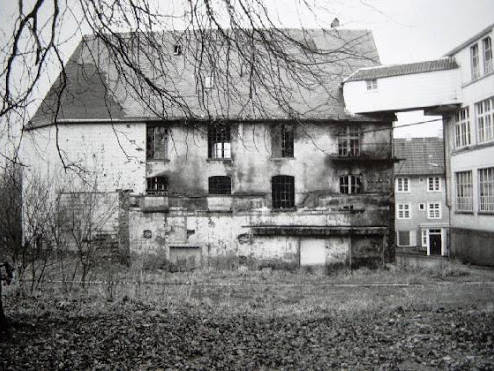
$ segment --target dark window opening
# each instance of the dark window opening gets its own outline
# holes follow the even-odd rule
[[[159,177],[155,177],[147,178],[147,190],[146,188],[147,193],[152,194],[163,194],[168,192],[168,181],[167,177],[161,176],[157,176]]]
[[[362,191],[361,180],[361,176],[359,175],[343,175],[345,176],[340,176],[340,193],[347,194],[352,194],[361,193]]]
[[[212,125],[208,127],[208,158],[213,159],[231,159],[231,142],[230,127],[225,125]]]
[[[360,127],[348,126],[340,132],[340,134],[338,137],[338,152],[339,156],[346,157],[355,157],[360,155]]]
[[[147,159],[162,160],[167,159],[168,151],[169,129],[164,127],[158,126],[147,126]]]
[[[175,44],[174,47],[174,55],[181,55],[182,53],[182,45],[180,44]]]
[[[231,194],[231,178],[227,176],[214,176],[209,178],[209,194]]]
[[[273,209],[287,209],[294,208],[295,206],[294,177],[290,176],[279,175],[272,178],[272,205]]]
[[[274,158],[285,157],[294,157],[294,130],[293,125],[289,124],[281,124],[273,127],[272,130],[272,154]]]

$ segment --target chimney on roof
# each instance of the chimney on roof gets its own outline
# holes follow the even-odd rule
[[[340,26],[340,22],[338,18],[336,16],[331,23],[331,28],[335,28]]]

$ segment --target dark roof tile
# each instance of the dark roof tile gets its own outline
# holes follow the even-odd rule
[[[394,165],[394,171],[396,175],[422,175],[435,174],[440,175],[445,173],[444,164],[444,144],[442,138],[434,137],[429,137],[425,138],[412,138],[408,139],[396,138],[393,141],[393,156],[401,160]]]

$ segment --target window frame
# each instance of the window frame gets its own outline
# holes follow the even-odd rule
[[[273,158],[294,158],[295,130],[295,126],[290,123],[283,123],[275,125],[271,128],[271,150]]]
[[[464,171],[455,172],[455,212],[473,212],[473,172],[470,170]]]
[[[494,141],[494,97],[490,97],[476,103],[475,104],[475,117],[477,129],[477,139],[479,144],[484,143],[488,143]]]
[[[441,219],[442,217],[441,202],[436,201],[432,201],[427,203],[427,219],[434,220]]]
[[[453,116],[454,138],[454,148],[459,149],[471,145],[471,132],[469,114],[469,106],[462,108],[456,112]]]
[[[395,184],[395,192],[400,193],[410,193],[411,191],[410,178],[408,177],[396,177]],[[401,191],[400,188],[400,182],[401,184]],[[405,181],[406,179],[406,183]],[[405,186],[406,184],[406,188]]]
[[[146,178],[146,194],[149,195],[167,195],[168,193],[169,182],[168,181],[168,177],[164,176],[156,176],[154,177],[150,177]],[[155,187],[156,185],[156,189],[152,189]]]
[[[421,231],[421,246],[427,248],[428,246],[428,241],[429,235],[428,237],[429,231],[427,228],[422,228]]]
[[[291,210],[295,208],[295,177],[288,175],[276,175],[271,178],[272,192],[272,210]]]
[[[146,128],[146,160],[168,160],[169,146],[169,140],[171,133],[170,128],[163,126],[148,125]],[[159,146],[162,145],[163,149],[157,151],[157,146]],[[157,137],[160,135],[162,135],[161,144]],[[156,153],[161,153],[161,156],[156,156]]]
[[[412,218],[411,204],[409,203],[397,203],[396,206],[396,219],[403,220]],[[400,210],[400,206],[403,206],[402,210]],[[400,212],[402,212],[403,213],[401,217],[400,216]],[[408,211],[408,216],[406,216],[406,214]]]
[[[232,194],[232,180],[230,176],[212,176],[208,178],[208,194],[214,196],[219,195],[223,196]]]
[[[482,45],[483,51],[482,49],[483,58],[484,70],[484,74],[488,74],[492,72],[493,72],[493,58],[492,41],[490,36],[488,36],[482,39]]]
[[[374,91],[378,89],[378,86],[377,79],[367,79],[366,81],[365,79],[366,85],[366,90],[369,91]]]
[[[360,126],[350,125],[346,125],[338,134],[338,157],[359,157],[361,154],[361,136],[362,132]]]
[[[405,247],[412,246],[411,241],[412,243],[412,237],[411,235],[412,231],[410,230],[398,230],[396,231],[397,237],[397,246],[401,247]],[[408,244],[403,244],[400,242],[402,242],[400,238],[400,233],[408,233]]]
[[[231,126],[223,124],[212,124],[208,126],[208,159],[213,160],[231,160],[232,156],[231,145]]]
[[[494,167],[489,167],[485,168],[480,168],[477,170],[478,180],[478,212],[483,213],[494,214]],[[484,205],[487,205],[487,207],[483,208]],[[487,203],[483,201],[486,199]],[[484,194],[487,193],[487,195]]]
[[[471,73],[471,80],[475,80],[479,78],[480,76],[480,67],[479,48],[478,43],[476,43],[470,47],[470,53]]]
[[[339,176],[339,193],[344,194],[350,195],[363,193],[362,178],[362,174],[347,174]],[[346,188],[346,191],[341,190]]]
[[[427,179],[427,192],[440,192],[442,188],[441,181],[441,177],[437,176],[428,176]],[[431,190],[431,186],[432,184],[432,188]],[[432,183],[431,181],[432,178]]]

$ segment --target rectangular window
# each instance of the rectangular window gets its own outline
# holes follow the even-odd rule
[[[441,217],[441,204],[438,202],[431,202],[427,204],[427,218],[430,219],[440,219]]]
[[[411,217],[411,213],[410,204],[408,203],[398,203],[397,206],[397,219],[410,219]]]
[[[455,147],[460,148],[471,144],[470,132],[469,113],[468,107],[464,108],[455,113],[453,118],[455,130]]]
[[[163,194],[167,193],[168,189],[168,181],[167,177],[161,176],[157,176],[159,177],[155,177],[147,178],[147,184],[146,193],[151,194]]]
[[[345,175],[340,177],[340,193],[347,194],[353,194],[360,193],[362,192],[361,181],[361,176],[359,175]]]
[[[473,211],[473,196],[472,175],[471,171],[456,172],[456,211]]]
[[[479,182],[479,211],[484,212],[494,212],[494,166],[489,168],[480,169],[478,170]]]
[[[475,104],[475,108],[477,124],[478,139],[479,143],[488,142],[494,140],[494,97],[490,98],[482,101]]]
[[[295,207],[294,190],[294,177],[290,176],[279,175],[272,177],[272,205],[273,209],[290,209]]]
[[[377,79],[369,79],[371,80],[366,80],[366,84],[367,90],[376,90],[377,88]]]
[[[482,40],[483,47],[484,65],[484,73],[487,74],[493,71],[493,61],[492,63],[493,57],[491,39],[490,37],[487,37]]]
[[[472,80],[478,79],[480,75],[479,62],[479,54],[478,45],[476,44],[470,48],[471,60],[471,68]]]
[[[428,186],[427,190],[430,192],[436,191],[440,191],[441,187],[440,177],[428,177]]]
[[[231,194],[231,178],[227,176],[212,176],[214,177],[209,177],[209,194],[215,194],[222,195],[227,194],[227,195]]]
[[[211,124],[208,128],[208,158],[213,159],[231,159],[231,143],[230,126],[217,124]]]
[[[411,240],[410,235],[411,231],[398,231],[397,234],[397,242],[398,246],[410,246],[411,242]]]
[[[169,136],[170,132],[169,129],[161,126],[147,126],[147,151],[146,156],[148,160],[163,160],[168,159],[168,148]]]
[[[408,192],[410,191],[409,178],[403,177],[399,177],[397,178],[396,179],[396,192]]]
[[[338,137],[338,152],[339,156],[344,157],[356,157],[360,155],[360,128],[352,126],[346,126],[340,133]]]
[[[427,243],[428,231],[427,229],[422,229],[421,232],[421,243],[422,247],[427,247]]]
[[[423,203],[419,203],[419,210],[423,211],[424,209],[425,211],[425,204]]]
[[[272,149],[272,155],[274,158],[287,157],[294,157],[294,129],[293,125],[289,124],[281,124],[273,126],[271,131]]]

